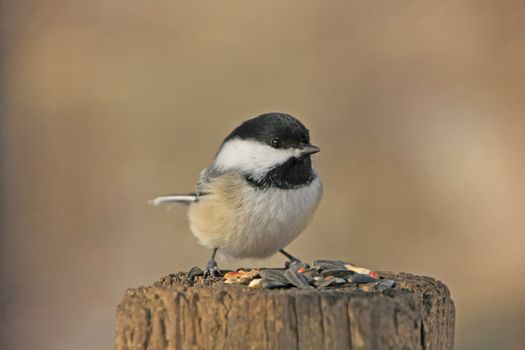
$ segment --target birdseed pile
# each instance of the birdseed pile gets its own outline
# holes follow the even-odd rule
[[[222,284],[243,286],[255,289],[286,289],[290,288],[309,289],[321,289],[347,287],[357,287],[364,290],[374,290],[383,291],[397,287],[397,282],[391,279],[380,277],[378,272],[346,262],[338,260],[315,260],[311,267],[302,263],[297,264],[293,262],[286,268],[269,268],[239,269],[235,271],[223,271],[224,275],[220,277],[205,276],[204,271],[198,267],[193,267],[189,272],[169,275],[158,283],[163,286],[168,286],[174,282],[181,283],[187,286],[202,285],[218,285]]]

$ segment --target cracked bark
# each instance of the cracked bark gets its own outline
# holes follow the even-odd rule
[[[455,312],[448,288],[442,283],[428,277],[382,272],[381,276],[398,281],[398,287],[384,292],[368,291],[354,287],[322,290],[301,290],[297,289],[275,290],[255,290],[240,286],[227,286],[220,283],[198,283],[193,286],[184,279],[184,273],[169,275],[153,286],[128,290],[118,308],[117,317],[115,350],[196,349],[417,349],[453,349]]]

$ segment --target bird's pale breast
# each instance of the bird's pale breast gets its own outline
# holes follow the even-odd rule
[[[285,247],[303,231],[317,207],[322,195],[322,186],[318,177],[308,186],[290,190],[274,188],[259,189],[248,184],[242,176],[235,174],[228,174],[215,178],[206,189],[207,194],[201,197],[199,201],[191,205],[189,212],[190,226],[193,233],[203,245],[209,248],[219,248],[219,253],[227,257],[238,258],[252,257],[257,258],[266,257]]]

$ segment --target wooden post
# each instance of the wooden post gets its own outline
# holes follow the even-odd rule
[[[448,289],[444,284],[429,277],[416,276],[404,273],[396,274],[383,272],[379,275],[397,281],[397,287],[381,291],[369,288],[365,285],[331,289],[251,289],[244,286],[222,284],[219,280],[212,283],[208,280],[194,285],[186,280],[183,273],[167,276],[152,286],[127,290],[123,300],[118,307],[117,316],[115,350],[194,349],[393,349],[454,349],[455,308]]]

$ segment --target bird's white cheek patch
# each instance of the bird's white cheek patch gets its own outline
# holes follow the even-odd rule
[[[220,170],[224,171],[235,170],[248,174],[256,178],[261,177],[270,169],[275,166],[284,163],[291,157],[296,156],[296,150],[292,149],[277,149],[263,143],[252,140],[231,139],[225,143],[218,154],[214,162],[215,166]]]

